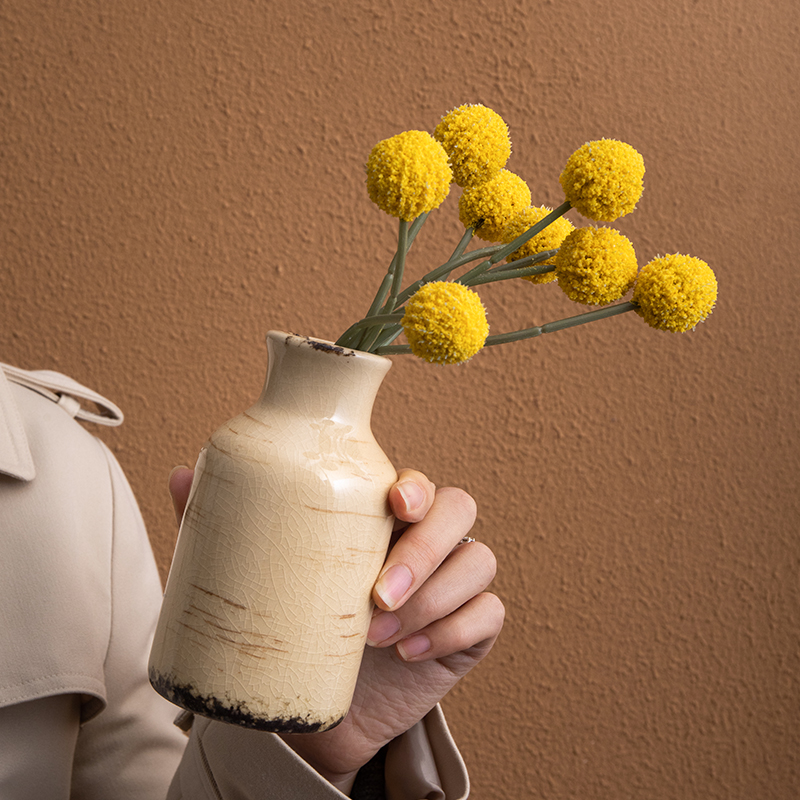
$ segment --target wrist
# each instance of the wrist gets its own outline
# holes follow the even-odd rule
[[[354,785],[359,771],[356,771],[343,776],[328,776],[323,773],[319,773],[325,778],[336,788],[345,795],[350,797]]]
[[[322,777],[344,794],[349,796],[359,771],[358,768],[354,770],[345,772],[337,772],[325,767],[314,755],[314,748],[308,748],[309,742],[306,741],[308,734],[278,734],[285,744],[300,758],[304,761]]]

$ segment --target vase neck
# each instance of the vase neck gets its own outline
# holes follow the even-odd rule
[[[356,427],[369,426],[373,404],[383,379],[392,363],[383,357],[336,346],[331,343],[290,334],[271,331],[267,336],[269,360],[267,378],[258,405],[277,408],[314,419],[327,419]]]

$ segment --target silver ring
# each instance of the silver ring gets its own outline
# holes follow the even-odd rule
[[[476,541],[476,539],[472,537],[466,536],[460,540],[459,545],[471,543]]]

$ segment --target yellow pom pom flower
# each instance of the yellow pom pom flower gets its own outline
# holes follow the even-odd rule
[[[586,143],[571,155],[560,177],[560,182],[565,193],[566,200],[584,216],[593,220],[610,222],[633,211],[643,192],[644,162],[641,155],[630,145],[614,140],[602,139]]]
[[[511,220],[521,211],[530,206],[532,193],[523,179],[505,169],[501,169],[495,177],[488,181],[475,186],[465,187],[459,201],[459,219],[465,227],[473,227],[477,237],[490,242],[500,241],[504,230]]]
[[[448,195],[452,178],[447,155],[443,148],[429,133],[421,131],[407,131],[377,143],[371,152],[366,165],[368,194],[371,199],[382,211],[406,221],[411,221],[423,213],[431,211],[439,206]]]
[[[564,240],[555,259],[557,279],[560,287],[571,300],[588,305],[605,305],[619,299],[629,291],[636,279],[638,266],[635,252],[631,242],[615,229],[587,227],[574,230]]]
[[[439,281],[423,285],[408,301],[402,321],[403,329],[413,354],[429,362],[447,364],[461,363],[469,359],[482,348],[488,335],[489,328],[484,308],[477,293],[461,284],[447,281]]]
[[[545,251],[559,248],[567,235],[574,230],[574,226],[563,217],[559,217],[546,228],[507,257],[507,263]],[[525,209],[515,216],[506,228],[502,237],[503,243],[510,243],[550,213],[552,209],[543,206]],[[541,275],[523,276],[524,280],[540,284],[548,283],[556,279],[556,272],[548,272]],[[555,257],[540,263],[549,265],[555,263]]]
[[[654,259],[642,268],[637,279],[632,300],[639,315],[650,325],[658,330],[684,332],[694,327],[711,313],[717,298],[718,284],[714,273],[707,263],[695,257],[674,254]]]
[[[442,117],[433,134],[434,138],[441,143],[449,157],[455,183],[462,187],[483,183],[492,178],[506,165],[511,152],[511,144],[507,125],[496,112],[480,104],[466,104],[454,109]]]

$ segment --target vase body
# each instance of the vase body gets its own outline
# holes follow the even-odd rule
[[[314,732],[331,728],[344,718],[351,702],[372,612],[371,591],[386,555],[393,523],[387,496],[397,474],[371,433],[370,420],[374,398],[390,365],[388,359],[289,334],[270,332],[267,337],[269,356],[267,381],[257,404],[216,430],[201,452],[175,550],[150,659],[150,680],[158,692],[185,709],[220,720],[274,732]]]

